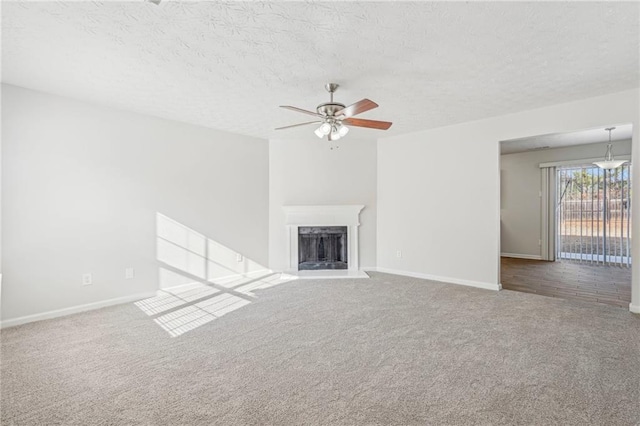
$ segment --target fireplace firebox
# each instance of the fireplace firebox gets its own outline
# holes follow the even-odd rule
[[[312,227],[302,226],[298,228],[298,270],[325,270],[348,269],[347,226],[322,226]]]

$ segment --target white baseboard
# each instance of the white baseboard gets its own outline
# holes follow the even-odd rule
[[[490,290],[498,291],[502,289],[501,284],[497,284],[467,280],[449,277],[439,276],[414,272],[398,270],[380,267],[376,267],[375,271],[386,273],[411,277],[441,282],[468,286]]]
[[[631,302],[629,306],[629,311],[636,314],[640,314],[640,305],[633,305]]]
[[[501,257],[516,258],[524,259],[537,260],[543,260],[541,255],[536,255],[520,254],[514,253],[501,253],[500,255]]]
[[[240,279],[253,279],[258,278],[275,273],[270,269],[262,269],[260,270],[253,271],[242,273],[238,273],[220,277],[212,278],[207,281],[213,284],[227,284]]]
[[[262,269],[264,270],[259,270],[245,273],[241,273],[223,276],[210,279],[207,282],[211,284],[215,284],[222,285],[229,284],[241,279],[247,279],[251,280],[260,278],[274,273],[274,271],[270,269]],[[202,280],[203,281],[193,281],[188,283],[180,284],[175,286],[160,288],[159,291],[169,291],[179,289],[188,286],[196,284],[204,285],[206,281]]]
[[[6,320],[0,322],[0,328],[5,328],[33,322],[60,317],[101,308],[115,305],[134,302],[146,298],[155,297],[157,293],[156,291],[152,291],[153,292],[140,293],[123,297],[105,300],[97,302],[60,309],[37,314],[30,315]]]
[[[373,271],[375,272],[377,268],[375,266],[372,266],[368,267],[360,267],[360,270],[363,271]]]

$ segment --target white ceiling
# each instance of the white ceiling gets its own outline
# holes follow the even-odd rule
[[[589,144],[607,142],[609,138],[609,132],[604,127],[578,131],[567,133],[561,133],[535,136],[504,141],[501,142],[500,147],[501,154],[509,154],[542,149],[547,149]],[[611,138],[612,142],[631,139],[632,135],[632,124],[623,124],[625,125],[607,126],[616,128],[611,133]]]
[[[335,100],[349,104],[367,96],[381,105],[360,117],[393,121],[395,125],[387,132],[355,128],[349,136],[366,138],[410,132],[639,87],[639,3],[630,2],[241,2],[182,2],[165,0],[158,6],[141,0],[128,2],[2,2],[2,66],[3,82],[144,113],[259,137],[313,137],[313,127],[276,132],[272,128],[309,120],[307,116],[277,108],[284,103],[310,109],[329,99],[322,86],[330,80],[342,84]]]

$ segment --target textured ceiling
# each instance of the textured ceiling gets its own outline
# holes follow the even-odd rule
[[[501,154],[508,154],[528,151],[542,149],[566,147],[571,146],[607,142],[610,134],[603,128],[595,128],[566,133],[561,133],[544,135],[515,139],[501,142],[500,146]],[[615,128],[611,134],[611,140],[614,141],[628,140],[632,138],[632,124],[610,126]]]
[[[528,2],[421,2],[183,2],[164,0],[159,6],[146,2],[2,2],[2,62],[3,82],[116,107],[258,137],[312,137],[313,127],[274,132],[272,128],[309,120],[307,116],[277,108],[283,103],[310,109],[329,98],[322,85],[330,80],[342,84],[335,99],[348,104],[367,96],[381,105],[360,117],[393,121],[395,125],[387,132],[354,128],[349,137],[371,137],[410,132],[533,108],[638,87],[639,79],[639,4],[631,2]]]

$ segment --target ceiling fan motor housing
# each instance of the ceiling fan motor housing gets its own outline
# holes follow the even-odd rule
[[[317,110],[318,113],[324,115],[328,117],[334,117],[335,113],[345,108],[344,104],[332,102],[329,102],[318,105]]]

